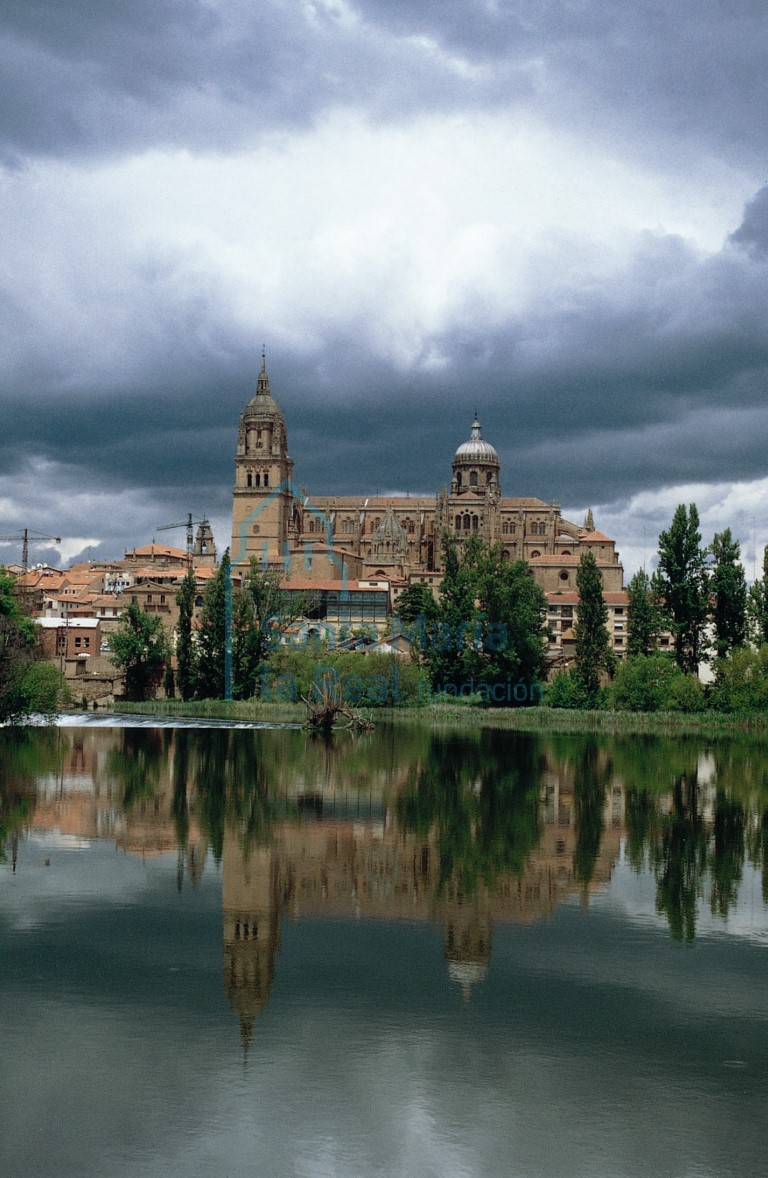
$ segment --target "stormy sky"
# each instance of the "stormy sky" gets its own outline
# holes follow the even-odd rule
[[[273,392],[285,410],[296,479],[313,493],[433,492],[450,477],[451,453],[467,436],[475,407],[501,459],[503,493],[556,499],[573,519],[592,505],[598,526],[616,537],[628,573],[651,556],[679,501],[699,503],[705,542],[727,525],[740,537],[749,576],[767,541],[768,207],[768,7],[752,0],[265,0],[5,0],[0,15],[0,536],[30,529],[64,538],[59,548],[39,544],[34,560],[121,555],[123,548],[156,538],[184,545],[184,532],[156,532],[158,525],[208,514],[221,546],[227,544],[237,415],[254,390],[264,343]],[[20,544],[0,544],[0,560],[19,559]]]

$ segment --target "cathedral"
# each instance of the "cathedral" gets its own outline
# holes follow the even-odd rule
[[[271,392],[264,358],[254,394],[240,416],[235,464],[231,557],[235,573],[255,557],[261,566],[282,570],[286,588],[327,590],[343,585],[346,591],[386,593],[391,605],[400,590],[416,581],[438,589],[442,576],[442,536],[449,531],[460,543],[478,535],[488,544],[501,543],[509,561],[524,559],[550,600],[553,614],[564,606],[563,619],[573,615],[577,568],[582,552],[591,551],[598,562],[607,603],[619,606],[624,604],[623,571],[613,540],[596,530],[590,510],[582,525],[563,518],[559,504],[532,497],[511,497],[503,495],[501,466],[494,446],[483,438],[481,424],[475,415],[467,439],[458,445],[451,462],[450,480],[432,496],[308,495],[294,484],[284,413]]]

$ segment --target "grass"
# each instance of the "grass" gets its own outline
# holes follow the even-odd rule
[[[520,731],[542,731],[567,733],[592,732],[615,734],[702,735],[706,737],[743,733],[768,735],[768,714],[737,715],[708,712],[691,714],[675,713],[643,713],[555,709],[543,707],[500,709],[487,709],[452,703],[431,703],[420,707],[384,708],[371,709],[371,716],[399,723],[424,724],[437,727],[490,728]],[[116,703],[113,710],[118,713],[270,723],[305,723],[306,710],[303,704],[250,701],[190,701],[167,700],[142,703]]]

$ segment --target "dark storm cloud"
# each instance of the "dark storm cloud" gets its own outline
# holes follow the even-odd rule
[[[442,71],[413,46],[380,43],[364,29],[349,28],[330,11],[278,0],[261,0],[257,6],[245,0],[135,0],[128,6],[120,0],[81,0],[63,5],[51,0],[31,5],[16,2],[4,6],[0,29],[4,74],[0,86],[0,143],[9,162],[34,154],[48,155],[127,151],[159,145],[182,145],[192,150],[226,150],[272,131],[308,126],[317,114],[340,105],[354,105],[377,95],[383,109],[421,106],[426,94],[433,106],[456,100],[456,91]]]
[[[740,3],[738,7],[658,0],[594,0],[589,5],[559,0],[489,4],[483,0],[397,0],[351,0],[352,20],[329,5],[247,0],[83,0],[14,2],[3,5],[0,39],[4,68],[0,89],[0,149],[9,163],[29,156],[129,151],[155,146],[183,146],[193,150],[226,150],[274,131],[307,127],[322,113],[344,105],[383,120],[429,111],[532,104],[538,113],[620,147],[626,141],[635,155],[647,152],[674,166],[670,153],[700,153],[703,145],[731,159],[754,159],[763,142],[753,131],[768,122],[768,15],[763,4]]]
[[[768,266],[746,248],[756,233],[758,198],[749,205],[742,225],[718,255],[704,259],[676,238],[647,237],[626,272],[603,283],[568,276],[525,312],[489,329],[468,305],[458,309],[455,323],[424,342],[424,356],[436,350],[446,361],[437,370],[418,363],[404,369],[374,355],[366,336],[343,327],[324,331],[322,344],[307,350],[279,340],[267,355],[272,388],[286,415],[296,480],[314,494],[404,491],[429,494],[449,480],[452,453],[467,436],[476,407],[486,436],[500,451],[505,494],[533,494],[566,502],[601,502],[646,487],[763,476],[765,470],[763,409],[768,372]],[[238,417],[253,391],[260,360],[247,329],[235,326],[218,294],[189,289],[186,299],[152,300],[114,346],[114,370],[108,387],[99,381],[104,361],[61,395],[65,373],[42,374],[21,393],[9,382],[3,391],[0,459],[6,472],[22,474],[31,456],[62,463],[82,485],[119,492],[141,487],[172,516],[194,509],[227,515]],[[75,362],[65,356],[63,366],[68,374]]]

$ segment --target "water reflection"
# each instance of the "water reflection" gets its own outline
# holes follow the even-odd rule
[[[225,992],[240,1021],[245,1048],[273,985],[284,919],[398,920],[428,922],[441,928],[447,972],[468,1000],[489,969],[495,928],[505,923],[531,923],[552,917],[558,904],[572,897],[585,906],[610,881],[618,860],[653,878],[656,908],[676,940],[694,940],[703,899],[715,917],[725,923],[737,902],[746,863],[762,872],[763,898],[768,897],[768,792],[763,749],[747,740],[708,747],[699,741],[516,734],[484,730],[465,734],[382,726],[369,735],[318,740],[298,730],[94,728],[7,730],[0,733],[0,855],[22,872],[19,840],[28,832],[54,832],[63,837],[112,840],[121,851],[144,857],[177,855],[177,888],[195,887],[211,858],[220,866]]]

